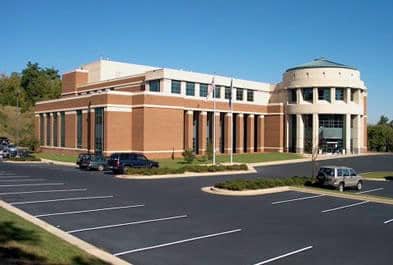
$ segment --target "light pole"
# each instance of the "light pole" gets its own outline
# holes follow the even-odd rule
[[[19,140],[19,90],[17,90],[16,93],[16,138],[15,142],[16,146],[18,146]]]

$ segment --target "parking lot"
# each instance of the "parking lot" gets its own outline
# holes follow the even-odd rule
[[[251,264],[390,264],[393,254],[390,249],[393,244],[393,206],[290,191],[263,196],[237,197],[218,196],[201,192],[199,188],[237,176],[214,177],[199,177],[186,179],[134,180],[119,179],[110,174],[81,171],[73,168],[39,164],[23,165],[4,164],[0,165],[0,198],[25,211],[59,228],[99,247],[133,264]],[[393,182],[366,181],[363,192],[368,194],[393,197]],[[288,170],[295,176],[307,171],[307,167],[302,168],[300,163],[286,166],[258,168],[267,176],[280,174]],[[370,158],[372,170],[379,165],[379,170],[393,170],[393,156]],[[363,158],[347,160],[348,166],[362,164],[361,172],[366,169]],[[332,164],[346,163],[341,159]]]

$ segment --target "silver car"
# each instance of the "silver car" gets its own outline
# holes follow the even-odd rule
[[[317,177],[320,184],[333,187],[338,188],[340,192],[343,192],[345,187],[355,187],[359,190],[362,190],[363,184],[362,177],[356,173],[354,169],[348,167],[336,166],[324,166],[320,168]]]

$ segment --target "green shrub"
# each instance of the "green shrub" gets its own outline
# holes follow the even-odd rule
[[[193,154],[193,149],[186,149],[182,154],[184,158],[184,160],[185,162],[190,164],[194,161],[195,157],[194,152]]]
[[[41,161],[41,159],[34,156],[28,156],[24,157],[14,157],[8,158],[8,160],[13,161]]]
[[[207,157],[208,160],[212,160],[213,158],[213,145],[210,141],[207,145],[206,153]]]
[[[266,179],[262,178],[254,179],[250,180],[242,179],[231,180],[216,184],[215,187],[223,189],[234,190],[236,191],[245,190],[261,189],[268,188],[283,186],[301,186],[306,185],[313,182],[313,178],[307,177],[292,177],[288,178],[272,178]]]

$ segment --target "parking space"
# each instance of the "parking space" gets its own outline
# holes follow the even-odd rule
[[[43,220],[134,264],[199,264],[248,264],[252,265],[269,264],[384,264],[393,258],[390,247],[393,243],[392,233],[393,227],[393,206],[292,191],[262,196],[240,197],[225,197],[201,192],[199,188],[207,184],[232,177],[178,179],[174,180],[141,181],[117,179],[110,175],[96,172],[86,172],[64,167],[57,169],[52,166],[1,165],[0,177],[11,181],[3,183],[0,180],[0,198]],[[370,195],[382,192],[390,193],[390,183],[366,182],[363,192]],[[350,249],[337,247],[338,242],[342,245],[351,245]],[[34,187],[30,184],[45,184]],[[36,181],[15,181],[24,179]]]

